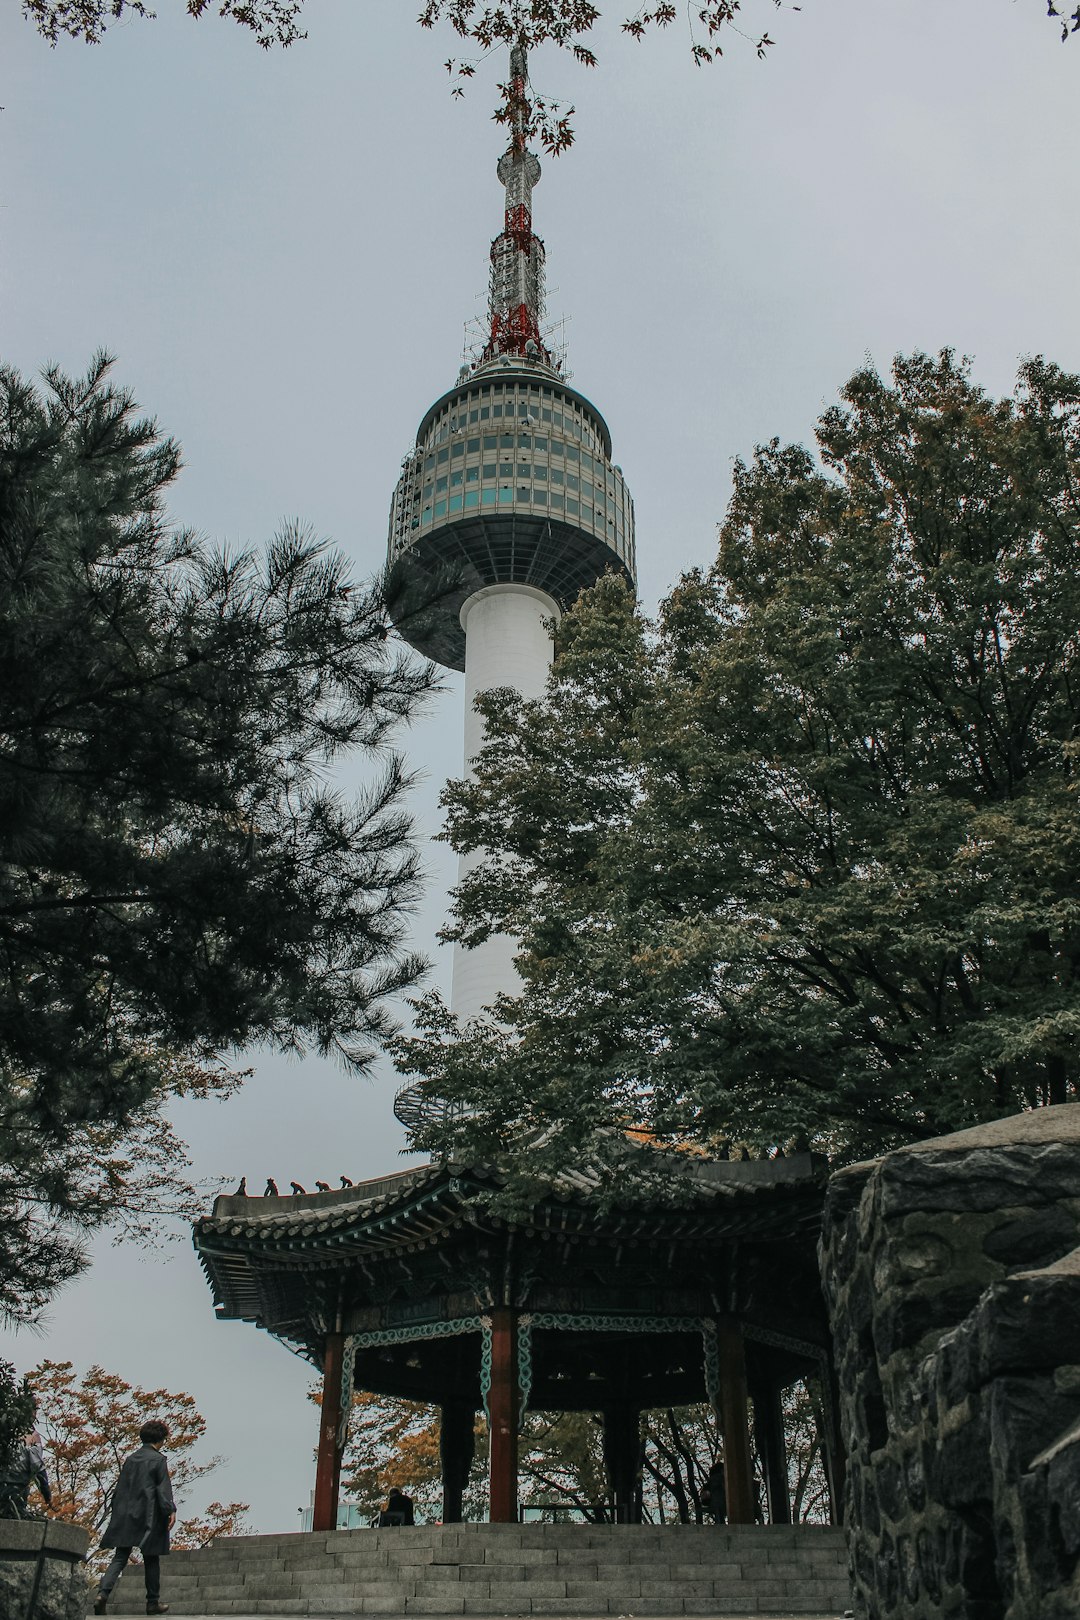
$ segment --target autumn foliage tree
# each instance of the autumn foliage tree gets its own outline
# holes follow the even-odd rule
[[[183,1497],[221,1464],[219,1456],[201,1460],[194,1455],[207,1427],[191,1395],[133,1385],[95,1364],[80,1378],[72,1363],[45,1360],[32,1370],[27,1381],[38,1402],[38,1427],[43,1437],[46,1466],[53,1492],[52,1515],[83,1527],[96,1539],[108,1522],[113,1492],[123,1459],[140,1446],[139,1428],[152,1418],[164,1422],[170,1431],[165,1450],[180,1512],[171,1543],[177,1549],[201,1547],[218,1536],[251,1533],[244,1521],[247,1503],[213,1501],[200,1516],[182,1514]]]
[[[357,1391],[353,1398],[349,1437],[342,1465],[342,1493],[359,1505],[365,1518],[373,1519],[394,1485],[412,1497],[418,1518],[436,1519],[442,1511],[438,1408],[414,1401]],[[518,1484],[521,1503],[566,1510],[589,1522],[614,1522],[615,1514],[604,1465],[602,1421],[597,1414],[582,1412],[552,1413],[529,1411],[519,1438]],[[708,1522],[712,1515],[706,1489],[711,1469],[724,1452],[715,1412],[704,1403],[685,1407],[659,1409],[642,1413],[642,1505],[645,1522]],[[822,1418],[818,1399],[805,1383],[797,1383],[784,1392],[783,1405],[793,1518],[824,1523],[829,1515],[827,1486],[822,1465]],[[487,1432],[483,1416],[477,1414],[475,1459],[463,1505],[466,1520],[487,1519]],[[763,1464],[756,1463],[757,1475],[763,1477]],[[311,1398],[318,1403],[319,1391],[313,1388]]]
[[[789,1490],[793,1522],[830,1522],[831,1505],[824,1459],[825,1424],[820,1385],[815,1379],[796,1383],[783,1392],[782,1406],[787,1447]]]
[[[100,43],[110,25],[135,18],[149,21],[157,14],[148,0],[22,0],[23,12],[52,46],[65,37],[91,44]],[[248,30],[261,47],[288,46],[305,37],[300,21],[304,0],[179,0],[187,14],[195,20],[209,14],[227,18]]]
[[[707,1403],[648,1410],[641,1415],[641,1507],[645,1523],[708,1523],[714,1518],[708,1483],[715,1464],[723,1459],[723,1444],[716,1413]],[[615,1510],[604,1468],[602,1420],[596,1413],[528,1413],[521,1439],[520,1480],[523,1500],[575,1509],[587,1522],[615,1522]],[[783,1392],[783,1406],[792,1512],[794,1519],[826,1522],[829,1515],[827,1488],[821,1461],[821,1420],[805,1384],[799,1382]],[[764,1465],[755,1452],[754,1467],[759,1484],[758,1497],[765,1513]]]
[[[446,23],[468,56],[449,59],[444,66],[455,82],[452,94],[463,95],[463,83],[474,76],[478,61],[495,48],[557,46],[586,68],[598,64],[594,42],[603,11],[593,0],[421,0],[419,23],[427,30]],[[671,0],[653,0],[625,16],[613,12],[623,33],[638,41],[680,20],[687,26],[689,52],[698,66],[721,60],[730,45],[748,47],[761,59],[775,43],[769,31],[777,12],[803,10],[799,0],[698,0],[684,11]],[[111,24],[126,18],[150,19],[156,14],[148,0],[22,0],[23,12],[53,46],[63,37],[99,44]],[[194,19],[215,13],[246,28],[263,48],[291,45],[308,37],[303,26],[304,0],[172,0]],[[500,102],[492,116],[506,123],[523,111],[529,133],[554,154],[573,144],[573,110],[543,96],[524,98],[519,86],[500,84]],[[1080,10],[1051,0],[1033,0],[1058,27],[1063,42],[1080,30]]]
[[[586,42],[601,19],[601,8],[591,0],[421,0],[420,21],[425,28],[445,20],[461,38],[485,52],[497,44],[556,45],[570,50],[587,66],[597,60]],[[703,63],[723,54],[724,43],[733,36],[748,38],[760,56],[773,42],[765,24],[773,12],[804,9],[798,0],[697,0],[690,17],[699,25],[691,46],[696,60]],[[99,44],[110,24],[129,18],[153,19],[155,11],[149,0],[21,0],[24,13],[52,45],[64,36]],[[262,48],[291,45],[307,37],[301,23],[305,0],[172,0],[195,20],[214,13],[247,29]],[[681,13],[672,0],[653,0],[620,20],[622,31],[639,40],[652,28],[664,28],[675,22]],[[1044,13],[1057,22],[1063,39],[1080,30],[1080,10],[1045,0]]]
[[[423,1403],[358,1391],[353,1397],[347,1446],[342,1461],[342,1493],[359,1505],[366,1518],[374,1518],[385,1503],[389,1490],[396,1485],[412,1497],[418,1518],[437,1518],[441,1511],[441,1477],[437,1410]]]

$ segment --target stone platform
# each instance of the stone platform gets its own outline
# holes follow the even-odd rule
[[[756,1526],[452,1525],[221,1539],[202,1551],[172,1554],[162,1563],[162,1597],[176,1616],[343,1616],[420,1614],[430,1616],[798,1616],[802,1620],[832,1620],[851,1606],[844,1532],[827,1526]],[[140,1614],[146,1611],[141,1569],[127,1571],[110,1600],[109,1614]]]

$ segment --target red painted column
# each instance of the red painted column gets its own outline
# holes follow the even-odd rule
[[[730,1524],[752,1524],[755,1518],[752,1460],[748,1422],[748,1394],[743,1337],[740,1324],[735,1318],[724,1316],[717,1319],[717,1339],[720,1389],[719,1414],[724,1446],[724,1461],[727,1519]]]
[[[489,1519],[493,1523],[516,1523],[518,1516],[517,1485],[517,1456],[519,1393],[517,1370],[516,1337],[516,1311],[507,1307],[498,1307],[491,1311],[492,1346],[491,1383],[488,1398],[490,1453],[489,1487],[490,1495]]]
[[[326,1334],[324,1353],[324,1369],[312,1526],[314,1532],[336,1530],[341,1458],[338,1442],[341,1412],[344,1336],[340,1331]]]

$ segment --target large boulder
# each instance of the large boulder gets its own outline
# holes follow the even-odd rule
[[[903,1149],[833,1176],[828,1193],[820,1256],[836,1351],[842,1433],[848,1453],[846,1511],[856,1604],[872,1620],[1075,1620],[1080,1613],[1080,1105],[1041,1109]]]

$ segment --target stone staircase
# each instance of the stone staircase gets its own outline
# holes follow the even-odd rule
[[[673,1616],[682,1615],[839,1617],[851,1605],[843,1531],[825,1526],[746,1526],[490,1525],[466,1524],[222,1539],[199,1552],[175,1553],[163,1561],[162,1597],[176,1616],[260,1615]],[[141,1570],[130,1567],[108,1605],[110,1614],[142,1614],[146,1608]]]

